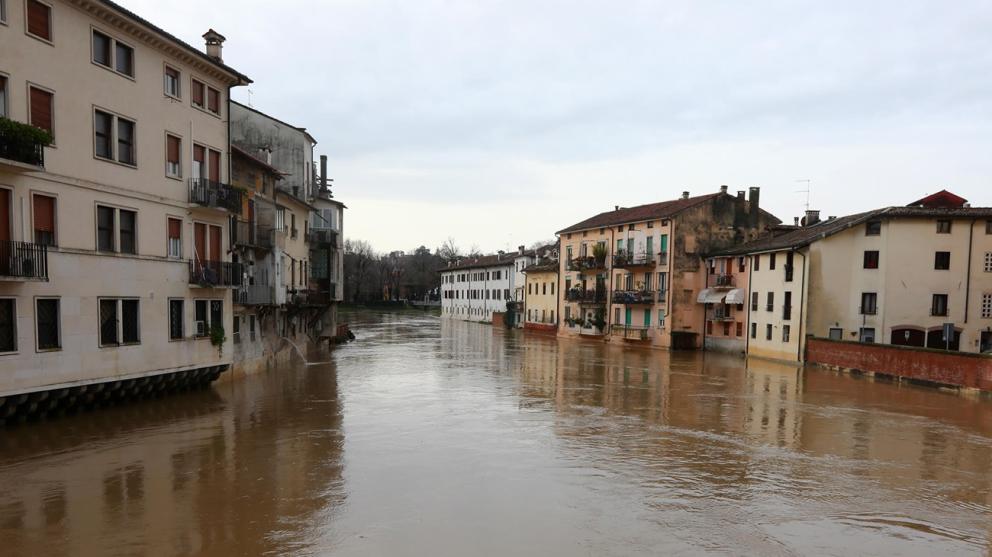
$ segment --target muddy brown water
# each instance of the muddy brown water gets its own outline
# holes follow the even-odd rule
[[[352,314],[359,340],[324,357],[331,363],[313,366],[295,365],[190,393],[0,431],[0,555],[675,555],[679,554],[830,555],[992,555],[992,403],[927,388],[762,363],[711,354],[628,350],[410,314]]]

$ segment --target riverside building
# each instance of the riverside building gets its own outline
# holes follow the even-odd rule
[[[492,322],[494,313],[506,314],[509,303],[513,301],[513,293],[516,287],[515,256],[501,252],[495,255],[459,259],[451,262],[448,267],[441,270],[441,297],[442,317],[467,321],[484,322]]]
[[[789,232],[713,253],[713,260],[745,258],[748,280],[746,349],[747,355],[794,362],[804,360],[806,336],[865,343],[878,343],[976,353],[992,351],[992,207],[970,207],[964,199],[944,190],[904,206],[884,208],[837,218],[820,219],[818,211],[808,211],[800,226]]]
[[[708,290],[702,255],[754,239],[768,227],[778,224],[779,220],[759,208],[759,188],[751,188],[747,200],[743,190],[732,196],[723,185],[718,193],[692,197],[685,191],[680,199],[627,208],[617,206],[613,211],[601,213],[559,231],[561,255],[559,268],[561,320],[560,335],[571,337],[583,336],[600,337],[608,341],[647,345],[665,348],[701,348],[706,314],[697,297],[727,295]]]
[[[243,271],[230,257],[230,216],[240,210],[241,192],[229,185],[228,95],[231,88],[251,83],[247,77],[222,62],[223,35],[207,31],[205,52],[188,45],[152,23],[108,0],[5,1],[4,24],[0,26],[0,205],[0,402],[0,414],[7,415],[29,406],[39,414],[60,404],[93,401],[111,392],[150,391],[190,380],[212,380],[232,363],[232,289],[238,285]]]

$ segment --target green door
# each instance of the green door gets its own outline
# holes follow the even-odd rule
[[[668,235],[663,233],[660,237],[660,253],[667,253],[668,249]]]
[[[649,309],[644,309],[643,319],[643,326],[646,328],[650,327],[651,323],[651,310]]]
[[[625,312],[625,324],[627,327],[631,326],[632,322],[632,309],[628,307]]]
[[[649,258],[654,255],[653,244],[653,236],[648,236],[646,239],[646,254]]]

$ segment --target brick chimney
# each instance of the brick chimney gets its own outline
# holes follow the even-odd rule
[[[684,191],[682,192],[682,196],[681,198],[685,200],[685,199],[689,199],[690,195],[690,192],[688,191]]]
[[[760,208],[760,187],[749,187],[749,224],[751,228],[757,228],[759,222]]]

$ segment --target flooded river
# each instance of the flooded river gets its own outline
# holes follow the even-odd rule
[[[992,403],[930,389],[754,362],[747,369],[738,357],[619,348],[453,322],[415,313],[351,316],[360,340],[331,353],[326,364],[288,367],[196,392],[0,431],[0,555],[16,555],[590,555],[752,554],[992,555]]]

